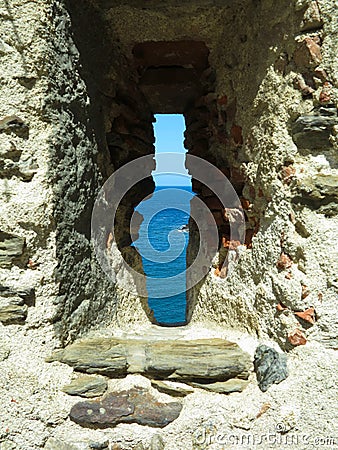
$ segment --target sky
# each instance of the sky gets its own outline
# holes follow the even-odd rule
[[[184,165],[185,161],[185,156],[186,150],[183,145],[185,124],[183,115],[175,114],[155,114],[156,121],[154,124],[155,140],[155,148],[156,170],[152,173],[156,186],[191,186],[191,179]],[[177,155],[164,155],[165,152],[174,153]],[[174,172],[175,174],[169,173],[167,172]]]

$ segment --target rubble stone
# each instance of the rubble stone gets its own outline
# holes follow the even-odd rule
[[[254,365],[258,384],[261,390],[265,392],[272,384],[277,383],[277,384],[286,379],[288,375],[287,364],[287,360],[285,355],[280,353],[273,349],[264,345],[260,345],[256,350],[254,360]]]
[[[141,388],[133,388],[128,391],[124,391],[117,393],[108,393],[99,401],[91,401],[81,402],[74,405],[71,410],[70,415],[71,420],[83,426],[111,427],[121,423],[135,423],[155,427],[164,427],[176,419],[180,413],[183,406],[179,403],[174,402],[166,403],[160,403],[148,392]]]

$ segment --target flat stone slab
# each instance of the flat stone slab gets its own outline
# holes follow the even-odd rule
[[[127,391],[123,391],[119,393],[107,393],[101,401],[90,401],[80,402],[74,405],[70,412],[70,419],[82,426],[102,428],[112,427],[120,423],[135,423],[155,427],[164,427],[170,423],[178,417],[183,406],[177,402],[161,403],[146,390],[142,388],[134,388]]]
[[[63,387],[62,391],[70,395],[80,396],[90,398],[101,396],[106,392],[108,385],[107,380],[101,376],[97,376],[83,375],[71,381],[71,383]]]
[[[223,382],[205,383],[204,384],[200,383],[190,382],[191,386],[203,389],[212,392],[224,394],[228,394],[236,392],[242,392],[246,388],[250,381],[239,379],[234,378]]]
[[[329,138],[333,131],[333,127],[338,124],[337,110],[332,108],[332,116],[328,109],[326,114],[328,113],[331,115],[316,114],[300,116],[294,123],[292,127],[293,138],[297,146],[301,149],[319,149],[332,147],[332,144]]]
[[[35,293],[34,289],[27,287],[22,286],[18,287],[0,285],[0,320],[4,325],[11,324],[22,324],[26,319],[28,310],[28,306],[34,305],[35,299]]]
[[[22,299],[18,297],[14,297],[10,298],[0,296],[0,321],[4,324],[20,323],[24,322],[27,316],[28,306],[24,305]]]
[[[22,255],[24,250],[25,244],[25,239],[19,236],[13,234],[0,231],[0,266],[6,268],[10,268]]]
[[[250,356],[241,349],[237,344],[221,339],[177,340],[152,340],[101,338],[78,340],[64,349],[56,352],[47,360],[48,362],[57,361],[70,365],[76,370],[88,373],[104,374],[113,377],[135,373],[140,373],[152,378],[178,380],[189,380],[199,382],[208,382],[225,381],[231,378],[247,379],[252,366]]]
[[[151,385],[159,391],[159,392],[176,397],[184,397],[194,392],[194,389],[193,389],[186,385],[173,385],[168,383],[173,383],[159,380],[151,380]]]

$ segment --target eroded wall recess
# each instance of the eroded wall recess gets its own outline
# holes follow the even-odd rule
[[[324,220],[315,210],[302,205],[296,192],[304,192],[302,168],[306,160],[314,171],[317,163],[302,148],[309,147],[302,137],[313,132],[312,125],[302,125],[302,116],[310,113],[309,124],[329,116],[333,127],[337,117],[333,84],[334,75],[324,63],[331,58],[324,51],[323,18],[313,20],[317,10],[313,5],[297,7],[293,11],[283,2],[273,6],[268,2],[243,1],[235,3],[202,2],[184,5],[156,3],[143,8],[136,2],[90,3],[101,22],[105,41],[111,43],[119,54],[119,63],[115,60],[105,64],[104,86],[115,86],[109,104],[105,104],[105,117],[117,116],[122,103],[120,97],[134,99],[127,118],[114,117],[107,135],[112,142],[120,139],[130,144],[131,151],[108,143],[113,166],[131,159],[152,150],[151,120],[154,113],[184,113],[186,121],[185,145],[191,154],[204,158],[220,169],[229,179],[241,200],[246,215],[246,240],[237,269],[232,276],[224,280],[217,264],[204,281],[189,293],[188,317],[194,322],[212,322],[275,338],[282,346],[292,345],[292,335],[300,330],[304,335],[323,336],[328,343],[331,338],[324,332],[326,320],[331,321],[329,315],[304,330],[296,314],[309,308],[321,309],[319,298],[325,287],[321,276],[315,283],[311,273],[332,273],[323,267],[318,272],[316,258],[304,235],[297,234],[312,214],[316,214],[313,223]],[[211,209],[219,229],[219,246],[227,251],[230,244],[226,214],[211,191],[193,180],[193,188]],[[321,147],[325,155],[336,141],[330,124],[325,130]],[[282,270],[277,262],[283,253],[291,259],[290,267]],[[312,88],[305,91],[294,81],[300,77]],[[124,214],[126,224],[133,204],[127,199]],[[334,176],[335,164],[328,152],[328,171]],[[195,241],[191,239],[189,254],[193,258]],[[312,295],[304,297],[304,285]],[[82,24],[78,24],[74,34],[80,33]],[[120,317],[128,320],[125,312],[120,310]],[[77,7],[72,6],[74,16]],[[124,244],[129,245],[127,235]]]

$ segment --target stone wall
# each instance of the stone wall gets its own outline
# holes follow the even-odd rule
[[[143,449],[234,448],[225,444],[201,442],[201,432],[232,436],[265,435],[267,430],[276,430],[278,440],[300,430],[309,438],[335,436],[336,414],[334,377],[337,342],[337,128],[338,68],[337,57],[337,9],[335,0],[238,0],[161,1],[51,0],[40,2],[5,0],[0,5],[1,32],[0,37],[0,194],[0,394],[2,401],[0,448],[21,450],[102,448]],[[193,179],[194,189],[210,208],[218,224],[220,253],[228,250],[241,257],[228,279],[216,259],[207,277],[189,292],[188,327],[162,329],[154,326],[145,301],[112,284],[100,268],[91,245],[90,223],[93,204],[101,186],[114,171],[137,157],[154,153],[153,114],[166,109],[186,114],[186,147],[190,153],[208,160],[228,176],[240,198],[245,212],[247,235],[245,245],[230,244],[225,210],[205,187]],[[69,420],[69,412],[80,399],[60,392],[65,383],[101,383],[112,392],[134,388],[161,405],[183,388],[166,383],[166,393],[155,390],[164,383],[145,378],[139,365],[146,358],[137,345],[144,330],[156,340],[171,340],[179,345],[198,339],[224,338],[233,340],[252,357],[259,342],[289,351],[289,378],[261,393],[251,371],[244,392],[225,395],[213,385],[211,394],[197,384],[178,399],[180,416],[161,430],[129,423],[103,430],[82,428]],[[53,350],[91,332],[107,351],[106,340],[117,334],[127,340],[135,329],[133,352],[126,351],[126,379],[75,378],[71,368],[49,358]],[[115,249],[111,256],[116,267],[121,267],[120,251],[142,272],[139,255],[130,247],[129,219],[136,204],[155,187],[149,178],[127,193],[118,212]],[[181,50],[169,58],[172,71],[182,82],[171,83],[161,51],[179,41]],[[198,244],[197,233],[191,233],[188,258],[192,258]],[[92,351],[100,372],[100,354],[94,344]],[[165,75],[173,90],[170,95],[159,74]],[[194,79],[198,89],[182,89]],[[154,49],[156,68],[146,49]],[[110,251],[111,237],[108,229],[105,242]],[[166,350],[160,363],[167,367]],[[315,401],[307,395],[309,391],[317,393]],[[177,87],[182,95],[172,96]],[[119,277],[129,276],[121,269]]]
[[[43,322],[54,323],[57,336],[68,340],[98,324],[147,320],[143,310],[149,315],[145,302],[115,290],[98,266],[90,245],[90,219],[93,203],[100,187],[113,171],[129,161],[153,151],[151,95],[138,85],[142,61],[135,64],[133,50],[136,43],[189,39],[204,42],[209,50],[209,67],[200,75],[202,94],[184,110],[187,126],[185,143],[190,153],[209,160],[227,175],[241,199],[246,215],[247,238],[236,273],[227,279],[220,278],[220,265],[210,272],[206,280],[189,294],[188,318],[194,322],[207,321],[274,337],[284,346],[295,331],[335,344],[333,304],[336,293],[334,246],[336,221],[336,72],[334,47],[336,26],[331,3],[309,2],[279,3],[278,8],[271,1],[241,2],[237,5],[187,5],[178,19],[175,5],[151,5],[146,12],[135,5],[117,4],[112,8],[101,2],[87,2],[83,4],[52,2],[41,6],[7,2],[3,8],[5,38],[1,48],[4,69],[1,130],[3,190],[2,241],[3,312],[7,321],[25,321],[26,315],[37,326]],[[123,200],[118,216],[117,239],[120,250],[130,258],[129,217],[144,194],[152,191],[153,185],[146,181]],[[211,208],[219,228],[220,246],[228,245],[227,222],[224,212],[211,193],[193,181],[194,188]],[[309,310],[316,324],[308,330],[297,314]],[[287,258],[286,272],[276,265],[280,257]],[[197,244],[192,235],[189,253],[192,258]],[[28,23],[24,18],[27,13],[36,18]],[[139,266],[139,256],[133,253],[134,265]],[[135,29],[135,36],[128,33],[128,26]],[[148,25],[158,19],[157,29]],[[25,297],[35,297],[28,306]],[[119,297],[121,309],[115,315]],[[32,25],[34,33],[25,32]],[[165,109],[164,102],[156,107]]]
[[[329,2],[296,2],[294,9],[285,7],[284,3],[260,2],[242,11],[234,22],[224,29],[222,41],[228,44],[220,47],[218,59],[224,63],[216,65],[218,108],[225,112],[224,143],[209,139],[209,151],[230,174],[230,180],[239,182],[236,188],[239,195],[243,195],[249,239],[233,275],[224,281],[219,280],[211,273],[194,294],[192,304],[198,303],[192,315],[192,322],[210,321],[272,337],[283,346],[304,342],[306,337],[319,340],[329,347],[337,347],[337,318],[334,305],[337,294],[335,276],[337,269],[337,257],[334,244],[337,226],[336,211],[337,162],[336,156],[337,102],[337,66],[333,67],[332,41],[337,29],[336,17]],[[230,26],[242,30],[235,37]],[[232,179],[231,174],[236,174],[236,180]]]
[[[54,133],[53,126],[44,119],[49,78],[47,74],[46,41],[52,29],[48,15],[51,7],[51,2],[39,6],[24,2],[4,2],[1,6],[2,33],[1,40],[1,178],[1,250],[4,257],[1,264],[2,306],[13,308],[20,306],[26,313],[19,318],[14,316],[9,320],[23,322],[28,312],[28,319],[34,327],[53,320],[54,314],[53,300],[57,297],[58,287],[55,281],[54,272],[57,264],[55,239],[54,200],[52,185],[49,181],[50,162],[48,141]],[[31,291],[35,300],[28,306],[20,293]],[[25,21],[28,16],[31,21]]]
[[[117,294],[114,287],[99,268],[90,245],[90,224],[92,208],[99,188],[116,167],[125,162],[126,147],[117,147],[126,137],[119,120],[123,117],[116,107],[116,87],[119,83],[119,96],[123,97],[123,88],[127,93],[127,97],[119,108],[128,114],[128,89],[132,91],[124,76],[128,69],[116,45],[112,48],[107,40],[111,61],[106,58],[107,48],[101,47],[102,54],[92,52],[92,48],[84,38],[89,35],[76,33],[77,20],[84,20],[81,24],[84,28],[89,26],[88,21],[95,9],[75,18],[73,31],[68,13],[62,2],[48,2],[42,5],[13,2],[6,2],[1,11],[4,26],[1,47],[2,66],[1,123],[1,183],[2,195],[1,234],[1,266],[2,294],[1,313],[6,323],[22,323],[27,320],[27,327],[53,324],[56,337],[65,343],[97,324],[104,325],[116,321]],[[138,299],[128,297],[131,309],[121,307],[120,317],[127,321],[147,319]],[[148,145],[133,142],[129,144],[134,150],[127,158],[132,159],[139,153],[152,151],[152,137]],[[96,36],[101,41],[102,36],[93,29],[92,45]],[[131,210],[139,201],[136,197],[133,202],[126,210]],[[113,147],[109,147],[109,140],[119,142]],[[119,295],[121,302],[125,295],[123,291]],[[78,41],[76,46],[73,40],[73,33]],[[147,114],[143,107],[140,114]],[[134,104],[140,100],[132,98]]]

